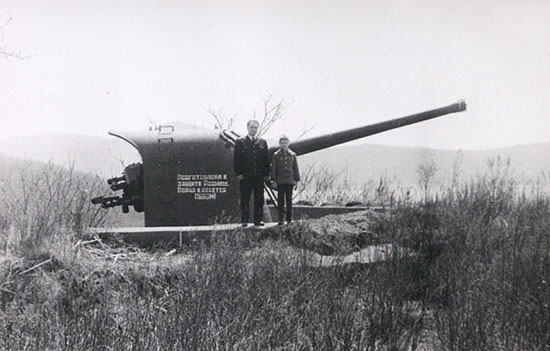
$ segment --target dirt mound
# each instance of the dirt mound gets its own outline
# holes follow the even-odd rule
[[[311,250],[322,255],[344,255],[381,242],[379,235],[372,230],[372,225],[382,214],[370,211],[360,211],[341,215],[330,215],[318,219],[314,219],[299,221],[283,226],[279,226],[263,230],[263,234],[268,237],[286,239],[294,246]]]

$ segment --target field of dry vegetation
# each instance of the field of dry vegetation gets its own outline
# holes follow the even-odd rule
[[[365,211],[353,215],[335,216],[264,231],[238,231],[223,233],[209,241],[196,242],[177,249],[156,248],[142,249],[115,242],[108,243],[86,236],[86,228],[116,221],[116,217],[89,205],[90,196],[104,192],[104,180],[48,165],[20,165],[0,180],[0,350],[496,350],[550,350],[550,198],[540,187],[520,187],[501,160],[490,162],[485,176],[434,188],[427,181],[415,197],[407,190],[391,189],[391,182],[381,181],[346,194],[340,180],[325,172],[329,180],[312,179],[300,196],[316,203],[354,201],[387,207],[383,213]],[[311,253],[338,256],[372,245],[387,243],[399,248],[384,262],[366,264],[358,263],[321,267],[311,264]],[[430,174],[419,172],[420,180]]]

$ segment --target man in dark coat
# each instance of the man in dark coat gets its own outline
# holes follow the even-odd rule
[[[252,192],[254,197],[254,224],[257,226],[264,226],[263,220],[264,190],[263,188],[264,180],[269,178],[270,167],[267,142],[263,139],[256,136],[259,126],[259,122],[255,120],[251,120],[247,122],[248,135],[236,140],[234,150],[234,168],[240,183],[240,198],[241,221],[244,227],[247,225],[249,218],[249,203]]]

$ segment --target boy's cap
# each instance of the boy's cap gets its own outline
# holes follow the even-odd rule
[[[284,140],[289,141],[289,140],[288,136],[284,135],[279,138],[279,143]]]

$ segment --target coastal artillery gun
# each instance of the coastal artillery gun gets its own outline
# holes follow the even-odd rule
[[[145,227],[188,226],[199,226],[222,222],[235,222],[239,217],[239,183],[233,170],[233,145],[239,135],[229,130],[205,130],[194,128],[185,128],[179,129],[172,125],[164,125],[145,132],[129,132],[123,133],[111,131],[108,133],[126,141],[135,147],[142,157],[142,163],[128,166],[124,171],[124,176],[110,179],[109,184],[112,190],[123,190],[122,197],[112,196],[93,198],[93,202],[107,208],[121,205],[125,213],[131,205],[138,212],[145,212]],[[453,113],[466,110],[466,103],[461,101],[451,105],[374,124],[292,142],[292,148],[299,156],[357,139]],[[279,146],[270,146],[269,151],[271,155]],[[266,187],[271,198],[270,190]]]

